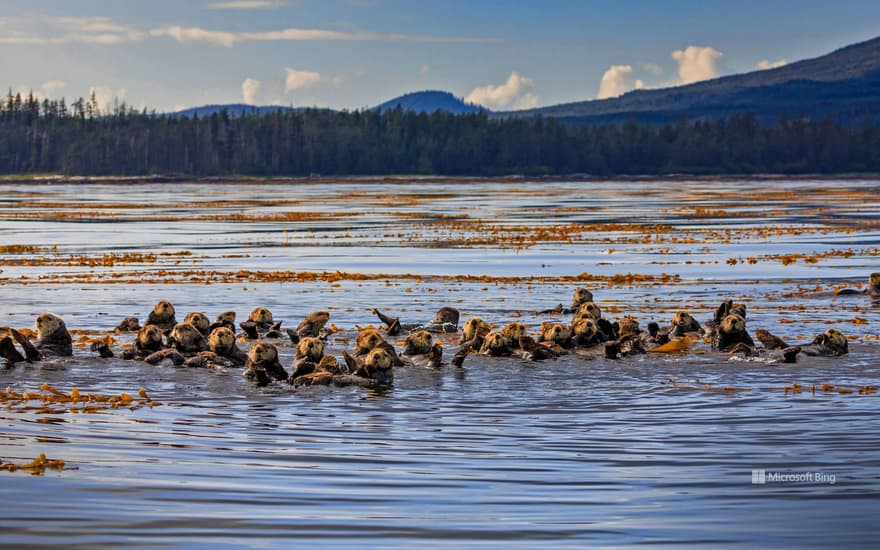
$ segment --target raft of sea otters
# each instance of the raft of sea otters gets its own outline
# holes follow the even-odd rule
[[[385,328],[359,328],[353,351],[342,351],[344,363],[325,353],[324,343],[336,328],[327,326],[331,315],[323,311],[309,314],[295,329],[283,328],[266,307],[254,308],[236,335],[235,312],[222,312],[213,323],[201,312],[190,313],[178,324],[174,307],[168,301],[159,301],[142,326],[137,318],[125,318],[115,332],[137,332],[133,343],[122,346],[122,358],[156,364],[168,362],[176,366],[211,368],[244,367],[243,375],[260,387],[271,384],[381,387],[393,383],[393,368],[408,365],[438,368],[443,364],[442,349],[431,334],[458,334],[460,311],[451,307],[440,308],[434,320],[424,324],[406,324],[373,309]],[[543,322],[537,335],[529,335],[524,325],[516,321],[497,330],[478,316],[469,318],[461,327],[460,344],[450,364],[460,368],[470,354],[538,361],[573,353],[586,357],[602,355],[613,360],[649,352],[667,353],[685,351],[689,340],[704,337],[714,350],[745,358],[758,357],[793,364],[800,354],[811,356],[838,356],[848,353],[847,337],[835,327],[827,330],[805,346],[792,346],[766,330],[755,330],[758,347],[746,327],[746,305],[723,301],[710,321],[702,324],[685,311],[675,312],[667,328],[651,321],[643,332],[638,321],[630,316],[613,321],[604,318],[589,289],[577,288],[570,307],[559,306],[541,313],[549,316],[572,315],[571,323]],[[51,357],[73,356],[73,342],[63,319],[52,313],[40,313],[35,322],[36,339],[31,339],[21,330],[0,326],[0,353],[9,368],[19,362],[35,362]],[[290,373],[280,362],[276,342],[289,339],[297,349]],[[866,290],[847,289],[837,294],[866,294],[880,299],[880,273],[871,274]],[[92,342],[91,350],[106,359],[115,355],[106,340]],[[406,335],[401,352],[384,337]],[[247,354],[238,347],[238,342],[253,342]]]

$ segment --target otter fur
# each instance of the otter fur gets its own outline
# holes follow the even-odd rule
[[[175,310],[172,304],[167,301],[163,300],[156,303],[153,309],[148,316],[145,325],[153,325],[158,327],[164,331],[170,331],[177,323],[175,316]]]
[[[34,345],[42,354],[46,355],[64,357],[68,357],[73,356],[72,339],[66,327],[64,320],[59,316],[48,312],[44,312],[37,316],[35,323],[35,330],[38,337]]]

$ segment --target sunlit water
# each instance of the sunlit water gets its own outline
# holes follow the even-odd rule
[[[880,268],[880,183],[866,182],[552,182],[260,184],[0,185],[0,324],[29,328],[36,314],[47,309],[64,316],[70,328],[106,332],[129,314],[144,319],[155,300],[170,299],[182,320],[186,312],[236,310],[242,319],[256,305],[265,305],[289,327],[313,310],[326,309],[344,333],[331,337],[329,351],[339,356],[357,326],[376,322],[369,310],[375,306],[411,321],[428,320],[445,304],[500,325],[518,319],[535,330],[548,316],[534,313],[568,300],[575,285],[590,287],[608,318],[627,314],[664,323],[681,307],[705,321],[719,301],[730,297],[749,305],[749,329],[765,328],[797,344],[834,325],[852,337],[850,355],[837,359],[802,358],[796,365],[731,360],[700,345],[687,356],[643,356],[616,361],[571,357],[538,363],[470,357],[462,369],[397,368],[393,388],[380,392],[355,388],[255,389],[236,371],[189,370],[96,358],[83,348],[70,360],[0,369],[0,386],[33,391],[46,381],[57,388],[111,394],[145,388],[163,406],[81,414],[0,408],[0,460],[23,464],[40,453],[65,460],[68,469],[37,476],[0,470],[0,543],[18,548],[48,544],[135,546],[289,546],[295,543],[384,546],[622,546],[635,545],[876,547],[880,509],[880,443],[876,395],[858,394],[859,386],[880,385],[880,306],[864,296],[835,296],[834,288],[857,285]],[[823,474],[822,482],[751,484],[754,471]],[[345,273],[334,281],[296,277],[298,272]],[[572,224],[569,238],[538,231]],[[825,382],[854,392],[810,391]],[[104,254],[158,254],[110,261]],[[585,273],[594,277],[580,284],[564,279]],[[799,394],[784,391],[794,380],[805,387]],[[283,363],[289,367],[294,350],[283,347]],[[613,280],[626,273],[646,276],[640,280]],[[447,359],[456,343],[444,340]],[[387,274],[366,281],[357,274]]]

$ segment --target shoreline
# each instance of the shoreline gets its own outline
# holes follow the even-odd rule
[[[800,182],[861,181],[880,180],[880,173],[845,173],[841,174],[738,174],[694,175],[684,174],[604,176],[581,174],[527,176],[523,175],[483,176],[402,175],[369,176],[365,175],[331,176],[301,176],[297,177],[279,176],[215,176],[197,177],[170,175],[126,176],[74,176],[52,175],[0,175],[0,184],[99,184],[104,183],[139,184],[188,183],[239,184],[245,183],[266,184],[326,184],[339,183],[384,184],[437,183],[454,184],[490,183],[548,182],[608,182],[617,181],[627,183],[664,181],[693,182],[784,181]]]

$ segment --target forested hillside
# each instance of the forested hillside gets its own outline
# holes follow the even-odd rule
[[[133,111],[122,106],[109,114],[100,113],[95,101],[78,100],[69,107],[62,101],[43,101],[11,95],[0,102],[0,173],[56,172],[72,175],[136,175],[145,174],[299,176],[318,173],[327,175],[426,174],[459,175],[548,174],[581,173],[599,175],[688,173],[693,174],[880,172],[880,138],[875,124],[847,128],[830,121],[814,122],[802,119],[781,119],[770,125],[761,125],[752,114],[734,115],[709,122],[682,122],[657,127],[629,122],[616,125],[569,125],[551,118],[491,119],[484,113],[457,115],[439,112],[428,114],[400,110],[339,112],[316,110],[271,112],[230,118],[225,111],[203,118],[185,118]]]

